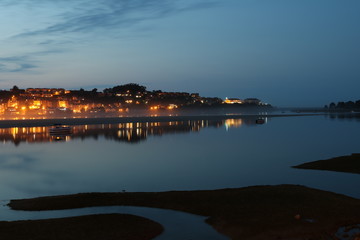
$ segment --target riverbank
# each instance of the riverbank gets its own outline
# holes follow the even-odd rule
[[[0,128],[19,127],[30,127],[47,126],[51,126],[55,124],[72,125],[81,125],[104,124],[133,123],[140,122],[138,123],[147,122],[161,122],[186,121],[209,120],[213,121],[220,120],[230,119],[251,118],[276,117],[309,116],[320,115],[324,114],[315,113],[310,113],[308,114],[268,114],[264,115],[260,114],[245,114],[203,115],[187,115],[165,116],[140,116],[110,117],[100,117],[78,118],[62,118],[40,119],[20,119],[0,120]]]
[[[81,239],[94,240],[102,239],[111,240],[149,240],[159,235],[163,230],[161,225],[148,219],[136,216],[124,214],[106,214],[102,215],[92,215],[55,219],[39,220],[17,221],[8,222],[0,221],[0,239],[13,240],[27,239],[36,240],[42,240],[46,239],[51,240],[77,240]]]
[[[177,191],[154,193],[87,193],[64,196],[43,197],[34,199],[12,200],[8,205],[15,210],[39,211],[44,210],[79,208],[94,206],[105,206],[122,205],[141,206],[170,209],[187,212],[204,216],[208,216],[207,222],[217,230],[233,239],[246,239],[250,240],[263,239],[327,239],[334,234],[340,226],[352,224],[360,222],[360,200],[337,194],[296,185],[279,185],[277,186],[258,186],[234,189],[229,189],[202,191]]]

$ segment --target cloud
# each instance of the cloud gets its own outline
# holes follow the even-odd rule
[[[39,63],[38,57],[55,54],[63,53],[68,51],[70,50],[62,48],[64,49],[47,48],[49,49],[27,53],[21,56],[4,57],[0,57],[0,72],[16,73],[19,72],[27,72],[31,70],[35,69],[39,67],[37,64]]]
[[[35,69],[39,63],[39,57],[46,55],[63,53],[71,50],[78,44],[90,41],[95,38],[117,38],[122,37],[127,38],[129,33],[125,31],[131,29],[131,35],[137,37],[142,36],[144,29],[149,29],[140,24],[164,18],[184,12],[214,7],[219,0],[75,0],[15,0],[1,0],[0,6],[3,10],[11,7],[13,9],[21,9],[27,14],[38,14],[34,19],[34,23],[23,29],[19,29],[18,33],[14,35],[6,40],[7,44],[16,45],[28,49],[27,53],[23,53],[22,56],[6,57],[0,57],[0,72],[10,72],[14,73],[28,71]],[[30,49],[36,49],[35,52],[29,52]]]
[[[31,69],[36,68],[37,66],[31,63],[29,62],[31,62],[27,56],[16,56],[14,57],[10,57],[0,58],[0,72],[20,72],[27,71]]]
[[[212,7],[217,4],[213,1],[194,0],[190,4],[183,1],[165,0],[100,0],[96,1],[92,0],[81,0],[76,2],[74,9],[68,9],[58,14],[59,20],[50,25],[40,29],[27,31],[13,37],[18,38],[40,36],[59,35],[75,33],[90,33],[98,31],[106,31],[115,32],[135,25],[150,20],[162,18],[185,11],[196,10]],[[39,4],[49,4],[54,1],[44,0],[36,3]],[[28,4],[36,1],[27,0],[23,0],[19,2],[23,4]],[[62,0],[63,3],[72,4],[68,1]],[[50,39],[42,43],[50,43]]]

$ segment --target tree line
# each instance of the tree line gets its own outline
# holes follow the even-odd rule
[[[331,102],[329,105],[325,105],[324,109],[337,110],[360,110],[360,100],[356,100],[358,101],[351,101],[343,102],[345,101],[340,101],[336,103],[335,102]]]

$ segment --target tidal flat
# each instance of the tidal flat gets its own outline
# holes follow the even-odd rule
[[[241,188],[198,191],[139,192],[111,193],[85,193],[70,195],[43,197],[30,199],[12,200],[8,205],[14,210],[38,211],[80,208],[95,206],[113,206],[117,205],[140,206],[169,209],[191,213],[208,217],[206,222],[218,231],[232,239],[247,239],[251,240],[260,239],[327,239],[334,236],[339,227],[360,223],[360,200],[343,195],[297,185],[276,185],[274,186],[254,186]]]
[[[40,220],[6,221],[0,221],[0,239],[13,240],[29,239],[34,240],[61,240],[65,239],[70,240],[77,240],[81,239],[94,240],[100,239],[113,240],[123,239],[124,240],[147,240],[152,239],[163,231],[163,229],[161,225],[151,220],[136,216],[124,214],[106,214],[102,215],[92,215],[64,218]]]

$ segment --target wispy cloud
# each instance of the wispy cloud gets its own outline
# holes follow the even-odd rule
[[[59,13],[59,21],[44,28],[23,32],[13,37],[18,38],[37,36],[44,36],[77,33],[86,33],[95,32],[99,30],[115,32],[128,27],[150,20],[162,18],[185,11],[196,10],[212,7],[216,4],[215,1],[194,0],[190,4],[183,1],[165,0],[101,0],[97,1],[83,0],[78,0],[73,10],[69,10]],[[33,2],[30,0],[22,0],[23,4]],[[42,3],[49,1],[43,0]],[[71,3],[65,0],[61,0],[63,1]]]
[[[37,64],[39,63],[38,57],[55,54],[63,53],[69,50],[65,49],[60,49],[51,48],[40,51],[29,52],[23,55],[19,56],[4,57],[0,57],[0,72],[24,72],[35,69],[39,67]]]
[[[6,10],[8,6],[13,9],[19,7],[31,15],[33,10],[40,14],[36,19],[42,24],[33,24],[25,30],[20,28],[17,34],[4,41],[8,41],[12,45],[19,45],[28,49],[27,53],[21,53],[12,57],[0,57],[0,72],[21,72],[33,70],[39,66],[39,57],[41,56],[66,52],[74,48],[74,44],[82,44],[86,41],[92,41],[93,38],[117,38],[121,36],[128,38],[128,34],[126,30],[130,29],[133,34],[137,36],[143,36],[143,30],[149,28],[140,24],[150,22],[184,12],[214,7],[219,0],[60,0],[56,1],[52,0],[0,0],[0,7]],[[29,49],[37,49],[31,52]]]
[[[14,57],[10,57],[0,58],[0,72],[21,72],[28,71],[28,70],[36,68],[37,66],[32,63],[34,62],[30,60],[28,56],[16,56]]]

